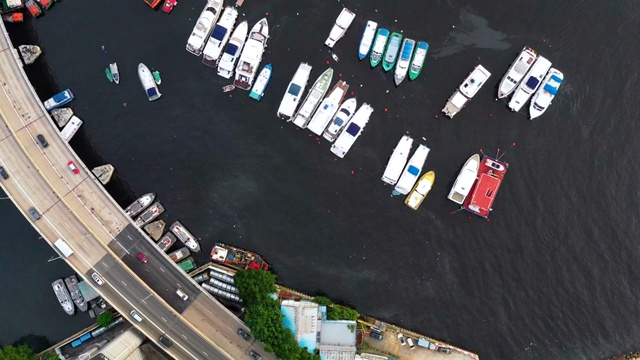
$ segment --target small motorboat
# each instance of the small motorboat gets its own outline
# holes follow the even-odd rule
[[[163,5],[163,12],[169,14],[177,4],[177,0],[165,0],[164,4]]]
[[[158,85],[160,85],[162,81],[160,75],[159,71],[155,70],[154,69],[152,73],[155,83]],[[115,78],[114,79],[115,81]]]
[[[116,82],[114,83],[119,84],[120,80],[119,74],[119,70],[117,64],[118,63],[110,63],[109,68],[110,72],[112,76],[113,82]]]

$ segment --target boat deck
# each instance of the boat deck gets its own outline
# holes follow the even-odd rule
[[[479,177],[471,190],[471,195],[464,201],[464,208],[468,211],[485,218],[487,218],[492,209],[491,207],[494,201],[500,186],[508,167],[506,163],[500,162],[492,158],[485,156],[482,160],[479,167]],[[494,167],[490,165],[495,164]]]

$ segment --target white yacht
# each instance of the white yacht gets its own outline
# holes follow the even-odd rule
[[[499,84],[498,91],[498,99],[504,98],[511,94],[516,88],[526,73],[531,68],[537,57],[537,52],[528,46],[525,46],[516,59],[511,65]]]
[[[367,124],[374,109],[367,103],[363,103],[337,138],[331,147],[331,152],[342,159],[350,149],[361,134],[364,128]]]
[[[277,116],[288,121],[293,116],[306,87],[312,67],[308,64],[303,62],[299,66],[289,84],[278,109]]]
[[[412,56],[414,51],[415,45],[415,40],[405,38],[400,52],[400,56],[395,68],[394,77],[394,81],[397,86],[404,80],[408,72]]]
[[[326,93],[332,80],[334,69],[329,68],[323,72],[313,84],[295,116],[293,116],[292,120],[294,124],[301,128],[306,128],[307,125],[311,117],[316,110],[320,102]]]
[[[329,125],[325,130],[323,134],[323,137],[330,142],[333,142],[339,135],[349,121],[353,115],[357,107],[357,103],[356,98],[351,98],[346,100],[345,100],[337,112]]]
[[[508,105],[509,108],[513,111],[519,111],[530,98],[540,85],[544,77],[551,67],[551,62],[547,59],[539,55],[534,64],[525,76],[515,91]]]
[[[120,76],[118,67],[117,63],[110,63],[109,65],[109,69],[112,75],[113,79],[113,81],[117,84],[119,84],[120,80]]]
[[[480,158],[478,154],[474,154],[466,161],[454,183],[454,184],[447,198],[458,204],[462,204],[466,198],[476,180],[480,162]]]
[[[209,0],[205,6],[196,23],[189,38],[186,46],[186,50],[197,56],[201,55],[204,46],[215,23],[220,15],[220,11],[224,0]]]
[[[251,30],[247,40],[244,45],[240,58],[236,67],[234,85],[238,88],[245,90],[249,90],[251,88],[265,49],[267,45],[267,41],[269,36],[268,23],[266,18],[262,18]]]
[[[368,56],[370,51],[373,44],[373,41],[375,37],[378,25],[376,22],[370,20],[366,23],[360,42],[358,52],[359,60],[362,60]]]
[[[329,35],[324,44],[330,48],[333,48],[336,42],[342,38],[353,21],[356,15],[350,10],[344,7],[341,12],[337,18],[334,25],[331,30]]]
[[[407,161],[413,144],[413,139],[407,135],[403,135],[394,149],[386,166],[382,177],[382,181],[390,185],[395,185],[398,180]]]
[[[420,144],[410,159],[395,186],[394,193],[406,195],[410,192],[418,179],[430,150],[427,146]]]
[[[536,92],[531,100],[529,112],[531,120],[543,114],[551,103],[555,96],[564,78],[563,73],[552,67],[545,78],[541,87]]]
[[[459,87],[449,99],[442,110],[443,113],[450,118],[452,118],[473,98],[491,75],[491,73],[481,65],[477,65],[474,69],[465,79]]]
[[[159,99],[162,95],[159,91],[158,87],[151,72],[145,64],[141,63],[138,66],[138,75],[149,101],[153,101]]]
[[[235,7],[227,6],[223,12],[218,22],[213,29],[203,50],[203,64],[215,68],[223,48],[229,39],[233,27],[238,16],[238,12]]]
[[[241,52],[248,33],[248,23],[245,19],[234,30],[229,41],[226,46],[218,63],[217,73],[224,78],[229,79],[232,77],[236,62]]]
[[[308,124],[307,127],[310,131],[319,136],[322,134],[337,111],[347,93],[349,86],[346,82],[341,80],[334,86],[327,96],[322,102]]]

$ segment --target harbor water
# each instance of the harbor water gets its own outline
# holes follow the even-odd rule
[[[638,161],[637,57],[640,11],[635,2],[465,0],[450,2],[355,0],[333,1],[245,1],[238,16],[252,25],[266,15],[272,35],[262,64],[273,63],[273,77],[261,102],[252,101],[241,89],[223,94],[222,87],[230,83],[185,50],[185,44],[205,1],[181,1],[170,15],[149,9],[142,1],[115,0],[107,6],[90,1],[60,1],[41,18],[7,26],[15,44],[39,44],[44,54],[26,69],[42,100],[67,87],[77,96],[70,106],[85,123],[70,143],[90,169],[109,162],[117,169],[106,190],[124,207],[147,192],[156,192],[167,211],[159,218],[182,223],[201,240],[202,250],[196,259],[203,264],[216,240],[258,252],[270,263],[284,285],[308,293],[321,293],[366,313],[478,353],[483,359],[602,359],[637,349],[640,336],[637,263],[640,256]],[[50,271],[34,282],[32,266],[43,270],[50,250],[7,203],[3,203],[2,286],[6,293],[23,294],[2,297],[0,342],[8,343],[31,331],[57,340],[83,327],[60,309],[50,288]],[[333,85],[339,77],[350,85],[349,92],[375,109],[367,128],[344,159],[335,159],[326,141],[277,118],[276,111],[292,74],[302,60],[313,66],[310,83],[331,64],[335,71]],[[534,48],[565,74],[565,80],[548,112],[531,122],[525,114],[511,113],[503,101],[494,101],[497,83],[525,44]],[[431,43],[424,70],[418,79],[394,86],[393,75],[357,59],[357,44],[368,19],[411,38]],[[464,160],[481,149],[486,155],[499,156],[510,165],[488,222],[462,211],[445,198]],[[379,179],[394,146],[405,132],[431,148],[424,170],[436,171],[435,186],[418,212],[409,209]],[[439,109],[477,63],[493,73],[479,93],[452,121],[443,117]],[[323,43],[343,5],[357,12],[352,27],[333,49],[340,59],[336,64]],[[162,73],[161,99],[149,103],[137,77],[137,65],[141,62]],[[105,79],[104,70],[112,61],[119,64],[121,82],[117,86]],[[42,325],[56,316],[56,327]]]

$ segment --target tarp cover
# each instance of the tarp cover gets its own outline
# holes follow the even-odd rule
[[[354,123],[350,123],[346,131],[349,134],[355,137],[356,136],[357,136],[360,131],[360,127],[356,124]]]
[[[229,43],[226,47],[225,49],[225,53],[231,55],[235,55],[238,49],[238,46],[234,44]]]
[[[527,80],[526,84],[529,88],[534,89],[538,86],[539,82],[540,81],[536,78],[532,76]]]
[[[222,40],[227,32],[229,30],[219,25],[216,25],[211,35],[211,37],[217,40],[222,41]]]
[[[544,90],[552,95],[556,95],[557,91],[557,88],[549,84],[545,84],[544,89]]]
[[[418,176],[420,172],[420,169],[412,165],[410,165],[407,170],[409,174],[416,176]]]
[[[147,93],[148,97],[153,97],[157,95],[157,92],[155,88],[149,88],[148,90],[147,88]]]
[[[291,84],[291,85],[288,91],[289,94],[296,96],[300,93],[301,88],[299,85],[295,84]]]
[[[551,76],[551,80],[553,80],[559,83],[563,82],[562,81],[562,79],[556,75],[554,74],[552,75]]]

